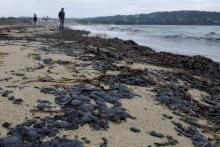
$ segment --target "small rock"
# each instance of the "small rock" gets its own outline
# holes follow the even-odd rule
[[[178,141],[171,136],[167,135],[167,137],[169,145],[174,145],[178,144]]]
[[[37,107],[36,105],[37,109],[41,110],[45,110],[46,108],[49,109],[51,108],[50,103],[51,105],[51,102],[47,100],[38,100],[37,103],[38,101]]]
[[[46,109],[47,105],[43,103],[39,103],[39,105],[38,103],[36,107],[38,108],[36,109],[42,110]]]
[[[54,63],[52,59],[43,59],[43,61],[45,64],[49,64],[50,65]]]
[[[26,76],[24,74],[18,73],[13,74],[20,77]]]
[[[11,125],[10,123],[6,122],[2,124],[2,127],[9,129]]]
[[[37,100],[38,103],[44,103],[51,104],[51,102],[47,100]]]
[[[171,116],[167,114],[163,114],[163,117],[169,119],[173,119],[173,116]]]
[[[28,77],[24,77],[21,79],[25,80],[29,78]]]
[[[86,140],[88,139],[85,137],[80,138],[85,141]]]
[[[23,99],[18,98],[20,99],[15,99],[13,103],[14,104],[15,104],[19,105],[23,103]]]
[[[130,131],[131,131],[135,133],[140,133],[141,131],[139,129],[132,127],[131,126]]]
[[[84,141],[86,144],[90,144],[92,142],[90,140],[86,140]]]
[[[160,138],[164,138],[165,136],[163,134],[155,132],[156,131],[151,131],[149,134],[152,136]]]
[[[15,99],[15,97],[13,96],[11,96],[7,99],[10,101],[16,100]]]

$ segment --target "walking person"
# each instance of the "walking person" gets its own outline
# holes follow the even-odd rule
[[[36,14],[34,12],[34,16],[33,19],[35,27],[37,26],[37,21],[38,19]]]
[[[58,15],[60,23],[60,27],[58,27],[62,30],[64,30],[64,26],[65,16],[64,8],[62,8]]]

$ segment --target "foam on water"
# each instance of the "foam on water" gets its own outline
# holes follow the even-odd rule
[[[125,40],[131,39],[142,45],[145,45],[150,47],[157,51],[173,52],[174,53],[188,55],[202,55],[206,57],[210,58],[216,61],[220,62],[220,26],[180,26],[168,25],[170,26],[162,25],[164,26],[158,25],[83,25],[75,24],[70,26],[74,29],[87,30],[92,32],[93,36],[97,36],[106,38],[113,37],[117,37],[123,39],[127,39]]]

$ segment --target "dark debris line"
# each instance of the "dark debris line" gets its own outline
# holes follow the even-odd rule
[[[215,143],[220,143],[220,139],[216,137],[216,140],[210,140],[205,138],[198,130],[198,128],[202,129],[206,131],[207,131],[207,129],[211,131],[218,132],[220,124],[219,125],[220,120],[219,116],[220,112],[215,106],[209,106],[202,104],[195,100],[191,99],[187,92],[187,88],[183,86],[178,86],[174,84],[170,84],[170,85],[163,86],[156,89],[157,95],[157,99],[155,99],[165,105],[172,110],[174,110],[175,115],[180,115],[185,122],[191,125],[190,127],[186,128],[184,128],[182,124],[174,122],[174,125],[176,125],[176,131],[180,134],[190,138],[195,146],[198,147],[202,146],[209,147],[213,147],[217,146]],[[195,118],[198,118],[202,116],[207,119],[211,122],[212,122],[214,127],[209,128],[206,126],[201,125],[197,123]]]
[[[10,129],[8,133],[8,137],[0,139],[0,146],[6,147],[29,146],[36,146],[45,147],[54,146],[59,144],[64,146],[69,145],[80,147],[82,146],[82,143],[76,140],[72,140],[57,138],[56,137],[60,130],[73,130],[77,129],[81,126],[88,124],[95,130],[108,129],[108,125],[109,121],[120,123],[128,118],[135,119],[123,109],[121,104],[119,100],[123,98],[133,98],[137,95],[130,91],[125,85],[119,84],[110,85],[110,89],[106,89],[98,87],[91,85],[77,85],[73,86],[68,89],[64,90],[60,90],[49,88],[42,89],[42,92],[48,94],[54,94],[56,97],[55,101],[64,111],[63,115],[57,115],[53,117],[38,118],[27,120],[21,124],[15,127]],[[41,142],[46,137],[55,138],[48,142]],[[106,146],[108,140],[104,139],[100,146]],[[108,103],[112,104],[112,107],[108,107],[107,104]]]
[[[130,40],[125,41],[117,38],[113,38],[107,39],[96,37],[90,37],[86,36],[91,32],[86,31],[72,30],[66,30],[65,33],[45,34],[35,37],[41,38],[45,38],[45,43],[51,43],[51,48],[63,49],[59,51],[71,56],[76,56],[76,50],[81,53],[77,55],[81,59],[90,60],[91,62],[91,57],[87,56],[90,52],[95,55],[92,60],[98,64],[101,64],[102,70],[107,70],[109,64],[116,63],[121,60],[125,59],[130,62],[141,63],[149,63],[153,65],[156,65],[164,67],[181,69],[186,71],[191,74],[207,77],[213,80],[217,79],[220,80],[220,64],[209,59],[201,56],[193,56],[193,57],[163,52],[156,52],[148,47],[141,46]],[[68,40],[69,41],[75,41],[72,43],[63,43]],[[104,51],[100,49],[102,48],[109,49],[109,51]],[[55,44],[53,39],[58,40]],[[90,49],[90,46],[95,47]]]

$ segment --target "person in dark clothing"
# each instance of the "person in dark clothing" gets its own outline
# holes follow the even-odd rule
[[[58,15],[60,23],[60,29],[63,30],[64,29],[64,25],[65,15],[64,8],[62,8]]]
[[[36,14],[34,12],[33,22],[34,20],[34,25],[37,26],[37,19],[38,19]]]

